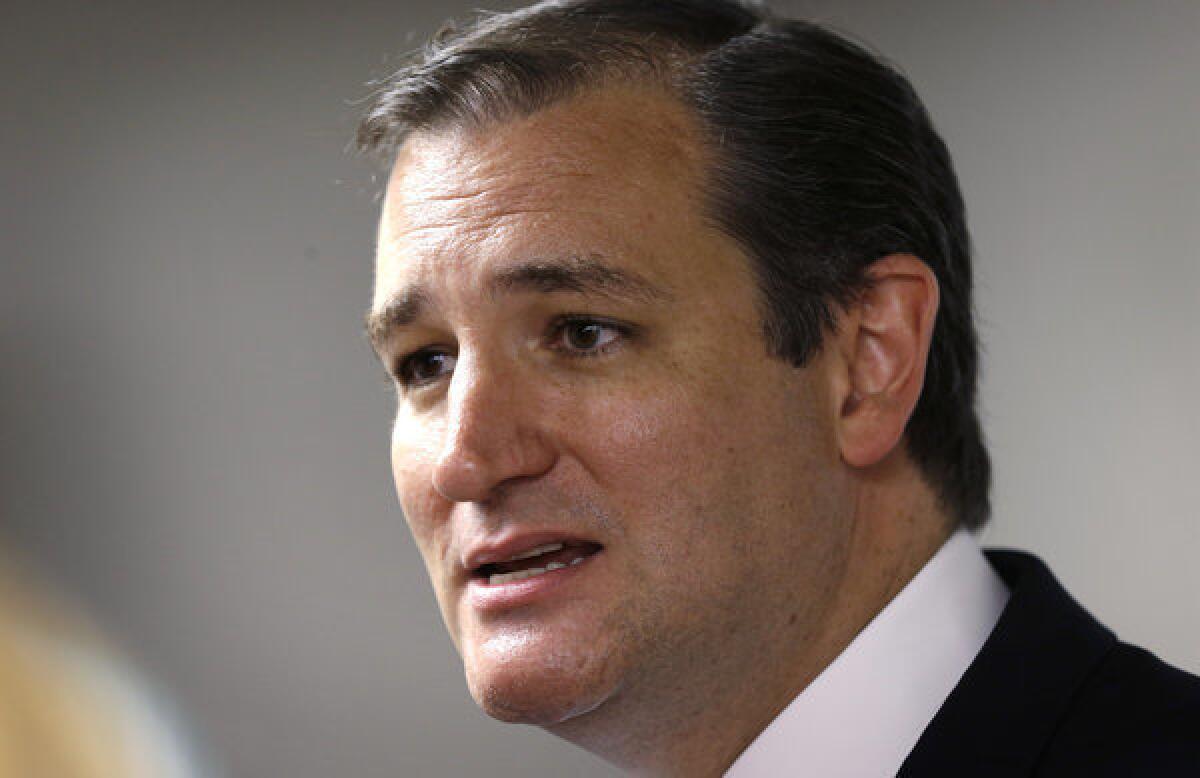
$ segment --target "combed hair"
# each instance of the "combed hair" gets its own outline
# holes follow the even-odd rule
[[[806,364],[835,326],[835,308],[848,306],[867,285],[865,271],[875,260],[897,252],[920,257],[936,275],[941,293],[924,387],[906,431],[906,450],[951,515],[968,528],[982,527],[989,515],[990,464],[976,410],[978,347],[971,300],[972,274],[965,209],[948,151],[912,86],[898,71],[859,46],[816,24],[775,17],[763,8],[730,0],[549,0],[514,12],[482,15],[468,28],[443,30],[423,53],[382,83],[358,130],[359,149],[390,155],[410,133],[457,125],[481,126],[532,113],[578,93],[613,83],[660,83],[676,95],[699,119],[712,159],[706,194],[710,220],[743,246],[753,265],[762,298],[764,336],[773,353],[798,367]]]

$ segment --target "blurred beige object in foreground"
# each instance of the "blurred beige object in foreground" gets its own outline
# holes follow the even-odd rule
[[[146,686],[86,620],[40,584],[18,561],[0,547],[0,778],[192,778],[200,774],[187,754],[182,740],[154,703]]]

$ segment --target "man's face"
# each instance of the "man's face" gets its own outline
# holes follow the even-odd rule
[[[590,94],[497,126],[419,134],[406,141],[390,182],[381,225],[373,313],[391,322],[378,350],[397,380],[398,404],[391,455],[398,494],[477,702],[493,716],[548,726],[607,707],[669,701],[680,688],[727,682],[751,665],[784,623],[792,634],[815,630],[827,611],[849,533],[836,508],[849,492],[837,473],[838,451],[830,416],[836,414],[822,356],[801,370],[772,358],[765,348],[754,276],[738,246],[704,220],[701,191],[705,162],[691,118],[672,99],[644,92],[610,90]]]

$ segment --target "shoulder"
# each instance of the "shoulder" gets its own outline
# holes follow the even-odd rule
[[[1147,651],[1122,642],[1071,597],[1040,559],[1024,552],[988,550],[987,558],[1010,590],[1010,598],[988,640],[921,737],[898,774],[904,778],[946,775],[1114,778],[1135,775],[1200,777],[1200,679],[1157,659]]]
[[[1039,764],[1039,772],[1046,775],[1122,776],[1145,773],[1148,768],[1160,776],[1200,776],[1200,678],[1167,664],[1144,649],[1124,643],[1117,643],[1081,685]]]

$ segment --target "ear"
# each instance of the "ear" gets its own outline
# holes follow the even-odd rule
[[[837,339],[843,367],[839,390],[838,440],[843,460],[852,467],[867,468],[886,458],[899,445],[923,387],[928,354],[939,301],[937,278],[925,263],[911,254],[893,254],[875,261],[867,270],[868,286],[861,296],[841,314]]]

